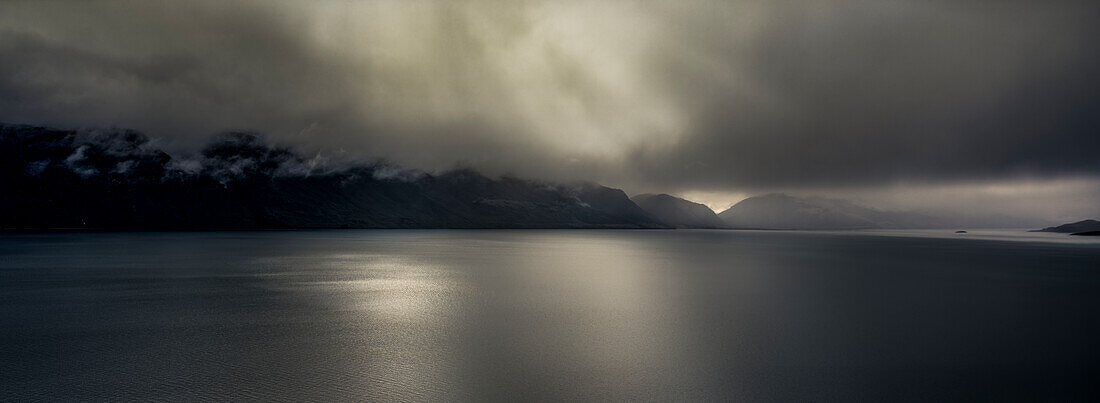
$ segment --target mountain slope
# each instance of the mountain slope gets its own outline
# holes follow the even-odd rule
[[[739,228],[781,229],[856,229],[881,228],[880,224],[867,216],[878,215],[878,212],[843,201],[823,199],[803,199],[781,194],[770,194],[748,198],[718,214],[729,226]]]
[[[1089,219],[1076,222],[1064,224],[1057,226],[1044,228],[1039,230],[1034,230],[1038,232],[1075,233],[1096,231],[1100,231],[1100,221]]]
[[[466,169],[435,175],[418,173],[381,164],[338,167],[322,167],[286,149],[265,144],[259,136],[245,133],[223,134],[192,159],[177,159],[161,151],[148,149],[146,136],[130,130],[79,132],[28,126],[0,125],[0,200],[0,228],[196,229],[343,228],[663,228],[620,190],[592,184],[558,184],[511,178],[490,178]]]
[[[667,225],[679,228],[722,228],[726,227],[725,223],[707,206],[665,194],[643,194],[634,196],[631,200],[659,221]]]
[[[828,230],[835,229],[915,229],[954,228],[1027,228],[1038,221],[1002,215],[942,215],[908,211],[883,211],[844,200],[820,198],[800,198],[782,194],[769,194],[744,200],[718,215],[731,227],[739,228]]]

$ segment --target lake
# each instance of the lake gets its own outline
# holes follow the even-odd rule
[[[1100,380],[1100,242],[1061,235],[1007,232],[958,236],[947,231],[900,231],[826,232],[647,230],[330,230],[273,232],[0,234],[0,401],[53,400],[200,400],[327,401],[704,400],[785,401],[1037,399],[1087,400],[1099,397],[1092,384]]]

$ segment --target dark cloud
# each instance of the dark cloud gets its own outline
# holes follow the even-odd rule
[[[1100,92],[1100,56],[1097,52],[1096,6],[1085,4],[1004,2],[962,5],[930,2],[845,2],[826,7],[778,7],[748,51],[728,48],[724,37],[700,37],[714,65],[729,66],[727,73],[735,78],[727,81],[699,74],[687,74],[679,97],[697,108],[691,110],[693,130],[682,148],[639,148],[636,153],[637,168],[671,183],[688,178],[711,187],[727,185],[751,187],[881,183],[899,180],[948,180],[998,178],[1026,173],[1059,174],[1100,171],[1098,124]],[[674,74],[691,70],[694,59],[669,69]],[[677,37],[672,43],[691,43]]]
[[[1085,1],[832,1],[810,2],[477,2],[231,2],[7,2],[0,10],[0,121],[55,125],[132,127],[148,133],[168,148],[197,149],[213,132],[252,129],[306,148],[388,159],[428,171],[466,164],[491,172],[555,179],[590,179],[642,191],[739,191],[888,185],[904,181],[947,184],[1028,177],[1100,177],[1100,101],[1099,4]]]
[[[304,122],[330,119],[350,103],[344,67],[319,55],[292,30],[293,23],[259,7],[237,7],[159,3],[86,3],[8,3],[0,27],[0,53],[7,62],[0,69],[0,88],[6,93],[0,100],[4,120],[79,126],[125,126],[139,128],[182,146],[198,147],[210,134],[229,129],[267,129],[292,127],[301,131]]]

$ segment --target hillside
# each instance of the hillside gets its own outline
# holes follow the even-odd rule
[[[984,215],[938,214],[910,211],[885,211],[844,200],[821,198],[802,198],[779,193],[747,198],[718,215],[731,227],[738,228],[829,230],[848,229],[899,229],[1024,228],[1036,224],[1035,220],[996,214]]]
[[[727,226],[708,206],[665,194],[640,194],[630,199],[659,221],[670,226],[680,228],[723,228]]]
[[[490,178],[468,169],[432,175],[383,164],[364,164],[349,166],[323,166],[302,157],[292,150],[267,144],[259,136],[246,133],[228,133],[218,137],[193,158],[177,158],[159,150],[149,149],[147,136],[131,130],[71,131],[29,126],[0,125],[0,228],[189,229],[346,228],[658,228],[665,227],[632,202],[623,191],[589,183],[559,184],[513,178]]]
[[[1100,231],[1100,221],[1089,219],[1076,222],[1064,224],[1057,226],[1044,228],[1039,230],[1035,230],[1035,232],[1045,232],[1068,233],[1078,233],[1085,232]]]

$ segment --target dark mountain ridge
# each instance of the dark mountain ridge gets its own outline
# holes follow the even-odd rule
[[[678,228],[709,228],[713,229],[728,227],[708,206],[665,194],[640,194],[631,198],[632,201],[659,221],[667,225]]]
[[[0,229],[62,228],[141,229],[414,228],[661,228],[665,227],[632,202],[623,191],[590,183],[560,184],[506,177],[490,178],[471,170],[457,170],[436,175],[412,171],[380,163],[333,167],[306,159],[287,148],[268,145],[258,134],[228,133],[218,136],[194,158],[178,158],[148,147],[148,138],[139,132],[121,129],[77,131],[22,125],[0,125]]]
[[[1064,224],[1056,226],[1043,228],[1044,229],[1034,230],[1034,232],[1045,232],[1068,233],[1076,233],[1100,231],[1100,221],[1089,219],[1078,221],[1078,222]]]

